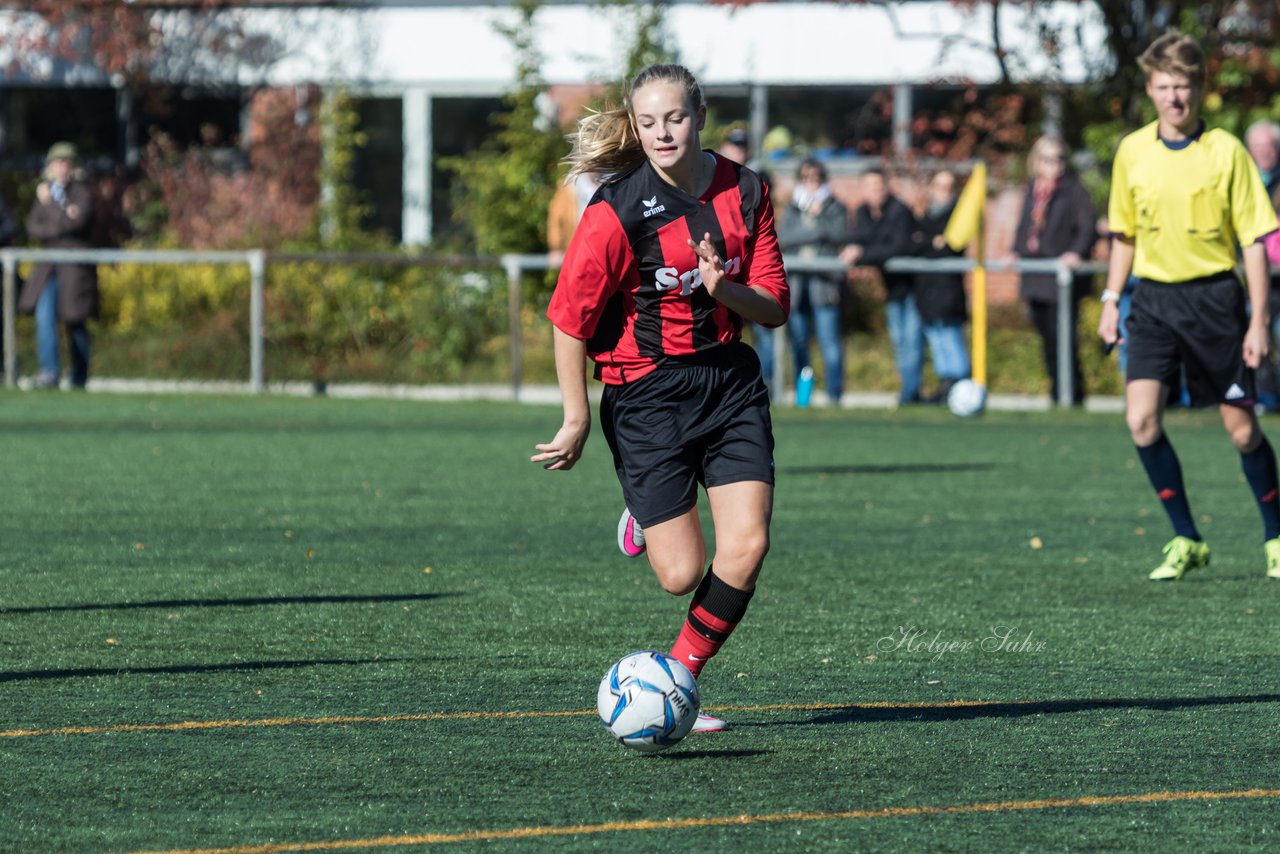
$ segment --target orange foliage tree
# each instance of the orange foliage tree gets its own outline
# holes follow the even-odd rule
[[[248,139],[222,139],[210,126],[202,129],[203,138],[182,149],[173,138],[157,131],[144,140],[141,177],[128,193],[140,236],[191,247],[272,246],[303,233],[314,221],[319,195],[318,176],[322,150],[318,123],[311,119],[319,113],[319,90],[311,86],[276,90],[258,85],[245,92],[251,119]],[[159,102],[168,83],[217,79],[208,73],[213,64],[226,64],[261,78],[284,51],[267,32],[256,31],[242,9],[255,3],[216,0],[31,0],[22,3],[0,2],[0,49],[10,57],[4,76],[38,80],[52,77],[59,66],[102,76],[115,87],[129,89],[150,103]]]

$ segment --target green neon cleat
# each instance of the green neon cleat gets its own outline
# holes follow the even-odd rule
[[[1210,550],[1207,543],[1190,539],[1184,536],[1175,536],[1163,549],[1165,556],[1164,562],[1149,574],[1149,580],[1178,580],[1188,571],[1208,566],[1210,559]],[[1277,545],[1277,555],[1280,556],[1280,541]]]

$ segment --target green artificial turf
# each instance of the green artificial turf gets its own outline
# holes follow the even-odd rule
[[[560,425],[555,407],[299,399],[0,393],[4,480],[0,535],[0,851],[271,850],[398,849],[819,850],[1262,850],[1280,842],[1279,583],[1264,576],[1260,523],[1236,456],[1213,414],[1171,413],[1169,425],[1213,564],[1173,585],[1145,581],[1170,531],[1117,415],[995,413],[964,422],[934,408],[887,413],[777,410],[777,484],[772,550],[747,619],[701,679],[704,702],[734,724],[728,733],[691,737],[669,753],[645,757],[611,743],[590,711],[605,667],[630,650],[670,646],[686,605],[661,591],[644,561],[623,559],[613,543],[621,496],[598,428],[574,472],[546,473],[527,459]]]

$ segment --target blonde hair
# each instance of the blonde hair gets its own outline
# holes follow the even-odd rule
[[[649,66],[637,74],[628,88],[625,106],[588,114],[578,121],[576,132],[568,136],[572,151],[563,159],[569,168],[565,181],[571,181],[579,174],[596,172],[604,183],[618,178],[642,164],[647,159],[635,130],[632,100],[636,92],[650,83],[663,82],[675,84],[683,89],[687,100],[696,111],[706,106],[701,86],[686,67],[674,64],[658,64]]]
[[[1206,79],[1205,55],[1198,42],[1192,37],[1175,30],[1170,30],[1155,40],[1137,60],[1140,67],[1148,79],[1156,72],[1160,72],[1184,76],[1197,85],[1202,85]]]
[[[1035,140],[1028,153],[1026,165],[1028,174],[1034,176],[1038,159],[1044,155],[1048,149],[1055,149],[1061,152],[1065,166],[1070,167],[1070,150],[1064,140],[1060,137],[1051,134],[1041,136]]]

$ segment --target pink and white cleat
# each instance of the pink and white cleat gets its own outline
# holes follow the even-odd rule
[[[618,545],[623,554],[633,558],[638,557],[644,553],[646,549],[644,534],[642,528],[632,515],[625,507],[618,524]]]
[[[690,731],[692,733],[710,733],[723,731],[729,729],[729,724],[723,720],[710,715],[704,712],[699,712],[696,722]]]

